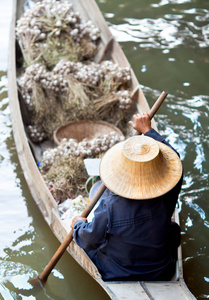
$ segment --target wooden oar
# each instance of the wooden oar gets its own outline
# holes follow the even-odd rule
[[[152,107],[149,113],[148,112],[151,121],[151,119],[152,119],[158,110],[165,99],[167,95],[168,94],[164,91],[163,91]]]
[[[37,278],[29,282],[34,285],[34,284],[38,282],[45,283],[47,279],[52,270],[55,266],[69,245],[73,238],[73,230],[71,230],[66,237],[52,258],[44,270]],[[88,205],[87,206],[81,215],[81,217],[87,217],[101,196],[106,188],[104,184],[101,184],[99,188]],[[153,106],[150,111],[149,114],[151,120],[163,102],[167,95],[167,93],[166,92],[162,92],[159,98],[158,98]]]
[[[73,238],[73,230],[71,230],[66,237],[52,258],[44,270],[37,278],[38,279],[34,279],[30,282],[33,286],[36,282],[41,281],[41,283],[47,282],[46,281],[47,279],[52,270],[55,266],[69,245]],[[101,196],[105,190],[106,186],[103,184],[102,183],[93,197],[90,202],[82,213],[81,216],[86,218],[89,214]]]

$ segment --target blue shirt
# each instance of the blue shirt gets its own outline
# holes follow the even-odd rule
[[[73,233],[74,238],[77,244],[84,249],[97,266],[104,280],[169,280],[172,275],[174,260],[169,247],[169,243],[171,228],[171,218],[176,205],[182,182],[182,177],[178,184],[170,191],[164,195],[154,199],[146,200],[132,200],[116,195],[109,191],[104,192],[99,205],[95,212],[92,222],[77,221],[74,226]],[[149,136],[170,146],[159,133],[152,129],[145,135]]]

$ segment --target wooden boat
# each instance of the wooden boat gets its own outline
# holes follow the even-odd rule
[[[66,228],[61,219],[57,209],[57,204],[47,187],[38,169],[34,155],[39,156],[43,151],[45,144],[41,144],[32,148],[25,131],[18,99],[18,94],[16,80],[16,61],[15,38],[15,27],[16,21],[22,13],[23,0],[13,0],[13,17],[11,27],[10,45],[8,74],[9,78],[9,94],[11,115],[13,126],[14,137],[19,158],[26,180],[32,195],[42,213],[44,218],[59,241],[62,242],[70,229]],[[182,300],[195,298],[188,289],[183,278],[183,268],[182,263],[181,246],[178,250],[178,259],[175,276],[172,281],[162,282],[104,282],[96,267],[81,248],[72,241],[67,250],[72,256],[90,275],[104,289],[111,299],[139,299],[143,300],[148,299],[177,299]],[[94,60],[100,61],[106,57],[110,57],[113,62],[117,62],[123,66],[130,66],[118,43],[114,39],[101,13],[94,0],[70,0],[74,7],[85,19],[91,19],[96,26],[101,29],[101,37],[100,48]],[[131,71],[132,79],[133,98],[137,100],[138,111],[141,113],[149,111],[149,107],[133,71]],[[178,213],[176,210],[175,215],[176,220],[178,223]],[[152,126],[156,128],[154,120]]]

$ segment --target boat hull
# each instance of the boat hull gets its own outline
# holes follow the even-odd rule
[[[48,189],[38,169],[34,154],[38,157],[38,152],[41,156],[42,149],[33,146],[28,139],[25,130],[20,106],[18,98],[18,90],[16,80],[16,57],[15,30],[16,20],[21,16],[23,1],[13,0],[13,16],[11,24],[10,41],[9,49],[10,49],[9,57],[8,72],[9,83],[8,87],[9,95],[10,107],[14,138],[19,159],[24,175],[32,195],[42,214],[47,223],[59,241],[63,241],[70,229],[66,228],[60,217],[57,208],[57,203]],[[195,299],[193,295],[188,291],[183,279],[183,275],[181,253],[181,248],[179,248],[179,258],[177,266],[176,278],[173,281],[164,283],[160,282],[149,283],[137,282],[104,282],[98,270],[83,250],[72,241],[67,250],[70,254],[103,288],[111,299],[162,299],[177,299],[176,295],[178,295],[178,299]],[[93,23],[101,29],[101,36],[102,44],[94,60],[98,62],[105,58],[118,63],[123,66],[130,66],[118,43],[114,39],[99,9],[93,0],[72,0],[71,2],[76,10],[80,12],[82,17],[92,19]],[[133,91],[132,96],[137,103],[137,108],[140,113],[149,112],[149,106],[145,98],[133,71],[131,69]],[[153,119],[152,127],[157,128]],[[178,217],[177,211],[175,216]]]

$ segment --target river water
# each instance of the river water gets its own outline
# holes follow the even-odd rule
[[[208,203],[209,181],[209,143],[208,139],[209,133],[208,117],[209,105],[209,0],[203,0],[98,0],[97,2],[109,25],[113,34],[121,45],[141,85],[150,107],[163,90],[168,91],[168,97],[155,118],[160,133],[179,151],[184,167],[185,177],[179,203],[180,218],[182,234],[184,277],[189,288],[198,299],[209,299],[209,207]],[[69,299],[73,300],[94,299],[109,299],[99,286],[81,269],[69,255],[65,254],[57,265],[44,287],[34,290],[28,281],[42,271],[60,244],[50,231],[31,196],[24,178],[17,156],[13,136],[7,90],[7,57],[9,34],[9,25],[12,8],[12,0],[0,1],[0,143],[0,299],[56,299]]]

